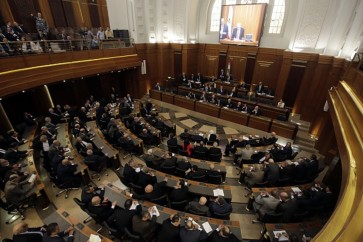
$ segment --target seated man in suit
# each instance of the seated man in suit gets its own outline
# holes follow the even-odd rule
[[[143,194],[132,194],[128,192],[126,192],[126,195],[133,198],[133,199],[142,200],[152,201],[153,200],[161,197],[166,194],[166,187],[168,179],[169,178],[165,177],[164,181],[157,183],[153,185],[149,184],[145,187],[145,193]]]
[[[199,202],[196,201],[192,201],[187,205],[186,210],[187,212],[203,216],[210,216],[210,214],[208,206],[206,206],[207,201],[206,197],[202,197],[204,196],[200,197]]]
[[[275,211],[283,213],[282,214],[282,217],[281,222],[285,223],[289,223],[291,218],[294,214],[297,211],[298,207],[296,199],[291,199],[287,192],[281,192],[279,196],[280,198],[281,203],[277,206],[277,210]]]
[[[259,116],[262,115],[261,111],[259,110],[259,106],[256,105],[254,109],[251,111],[251,115]]]
[[[68,235],[67,242],[73,242],[74,240],[74,236],[75,230],[73,226],[70,227],[63,231],[61,231],[58,224],[56,223],[51,223],[46,226],[47,230],[47,236],[44,236],[43,241],[44,242],[64,242],[66,241],[62,238]]]
[[[217,169],[216,171],[215,167],[216,166],[212,163],[209,168],[209,170],[206,170],[206,174],[207,178],[211,177],[215,177],[220,176],[221,178],[220,184],[221,182],[222,184],[222,174],[220,170],[221,169]]]
[[[208,234],[202,229],[201,229],[199,224],[195,223],[192,222],[194,221],[188,220],[185,222],[185,226],[180,229],[180,236],[181,242],[196,242],[203,241],[207,238]]]
[[[32,150],[24,151],[19,151],[18,148],[18,144],[14,142],[10,144],[4,155],[4,159],[8,160],[11,163],[9,164],[14,164],[22,160],[32,153]]]
[[[12,130],[8,132],[9,136],[10,136],[8,140],[8,141],[10,144],[13,143],[18,143],[16,144],[21,145],[27,142],[29,142],[23,138],[20,138],[18,133],[16,131]]]
[[[217,89],[216,93],[220,95],[224,95],[225,93],[225,92],[222,85]]]
[[[265,171],[264,176],[264,181],[266,181],[268,182],[270,186],[276,186],[277,184],[277,182],[280,177],[280,169],[279,165],[272,160],[273,159],[269,159],[264,171]]]
[[[215,199],[211,199],[211,201],[209,205],[209,209],[212,216],[218,216],[215,214],[228,214],[227,217],[232,212],[232,208],[231,204],[227,203],[223,197],[221,196],[219,196]]]
[[[187,82],[187,78],[185,73],[183,72],[181,77],[180,78],[180,84],[182,84],[182,85]]]
[[[150,207],[147,211],[143,211],[140,215],[134,215],[132,219],[132,231],[142,236],[145,240],[146,241],[153,241],[153,239],[158,226],[156,222],[157,217],[154,211],[153,212],[154,208]]]
[[[223,225],[219,225],[219,227],[210,234],[207,240],[209,242],[238,242],[240,241],[230,230],[228,226]]]
[[[173,214],[175,215],[171,215],[169,219],[164,220],[159,230],[157,235],[156,242],[163,242],[167,241],[180,242],[180,239],[179,234],[181,218],[178,214]]]
[[[224,154],[225,156],[229,156],[230,153],[235,153],[236,151],[236,145],[239,141],[236,136],[237,135],[232,135],[230,140],[228,144],[226,146]]]
[[[240,111],[244,113],[248,113],[249,112],[249,108],[248,108],[247,104],[244,104]]]
[[[117,230],[121,232],[126,227],[131,230],[132,230],[132,220],[134,216],[138,216],[141,215],[142,209],[142,207],[137,200],[127,199],[124,203],[124,209],[118,209],[116,213],[118,215],[112,217],[112,221],[109,221]],[[135,206],[136,204],[136,209],[132,209],[130,208],[134,205]]]
[[[218,146],[218,143],[216,142],[214,142],[212,147],[209,148],[209,156],[210,160],[212,156],[213,157],[217,155],[221,155],[222,154],[221,150]]]
[[[225,74],[223,69],[222,68],[219,76],[219,79],[222,81],[224,81],[225,77]]]
[[[270,194],[264,191],[259,194],[256,198],[252,205],[253,205],[253,209],[254,209],[258,216],[258,220],[256,221],[253,220],[253,222],[257,222],[262,221],[265,214],[273,213],[276,211],[277,207],[280,204],[280,200],[276,197],[278,197],[278,192],[277,190],[273,190]]]
[[[203,92],[200,98],[199,97],[200,101],[205,102],[207,102],[207,98],[206,93],[204,90]]]
[[[145,187],[149,184],[153,185],[158,182],[157,181],[156,177],[154,173],[150,171],[148,167],[144,167],[143,170],[138,173],[138,179],[135,184],[136,185],[143,187]]]
[[[185,180],[181,179],[179,179],[179,180],[172,190],[169,194],[169,200],[173,202],[177,202],[181,201],[189,199],[188,198],[188,193],[189,189],[188,185]]]
[[[216,99],[214,94],[213,94],[210,99],[209,102],[209,103],[218,105],[219,104],[219,100]]]
[[[29,183],[28,180],[21,181],[21,177],[16,174],[14,174],[10,175],[9,180],[6,182],[4,190],[6,201],[10,204],[20,205],[23,201],[28,200],[35,195],[35,193],[34,189],[35,183]]]
[[[107,221],[111,223],[116,219],[121,220],[119,219],[123,217],[119,215],[119,211],[120,213],[122,209],[120,207],[116,206],[117,202],[115,201],[113,202],[109,201],[107,197],[103,198],[99,196],[94,196],[88,206],[89,211],[97,216],[104,221]]]
[[[234,108],[234,105],[231,99],[229,98],[225,104],[224,107],[232,109]]]
[[[177,168],[186,172],[186,171],[191,169],[192,167],[192,166],[189,161],[187,157],[183,157],[183,159],[178,161],[177,162]]]
[[[123,174],[124,177],[128,183],[135,183],[138,179],[139,174],[140,170],[140,167],[136,160],[131,159],[124,167]],[[125,185],[127,185],[126,183]]]
[[[77,170],[77,164],[73,164],[68,158],[64,158],[61,163],[58,164],[57,169],[57,177],[66,188],[79,188],[81,184],[81,179],[78,175],[73,173]]]
[[[90,170],[97,171],[101,171],[107,168],[107,158],[105,155],[99,156],[101,155],[94,154],[92,149],[88,149],[86,153],[87,155],[88,156],[84,157],[84,162],[89,166]]]
[[[155,89],[159,91],[162,91],[163,89],[160,85],[158,81],[154,88]]]
[[[180,138],[183,140],[188,139],[190,138],[190,134],[188,133],[188,129],[184,129],[184,132],[180,134]]]
[[[263,139],[264,145],[271,145],[275,143],[277,143],[275,142],[279,139],[276,137],[276,133],[275,132],[271,132],[271,136],[268,138],[264,137]]]
[[[238,102],[234,109],[234,110],[238,111],[242,111],[242,108],[243,106],[241,102]]]
[[[47,232],[45,227],[32,228],[29,228],[27,223],[23,222],[21,222],[13,226],[13,242],[25,242],[42,241],[43,237],[43,233]]]
[[[105,191],[104,186],[96,187],[90,184],[86,186],[82,189],[81,197],[81,201],[86,204],[90,203],[93,197],[98,196],[102,198],[103,199]]]
[[[262,82],[258,82],[260,83],[256,86],[255,92],[259,94],[261,94],[265,92],[264,87]]]
[[[173,154],[169,152],[164,158],[164,161],[161,163],[160,167],[161,169],[165,168],[169,168],[173,167],[175,168],[177,163],[177,159],[176,157],[172,155]]]
[[[244,28],[241,27],[241,23],[239,22],[238,21],[237,25],[238,26],[233,29],[231,39],[234,40],[242,40],[242,39],[244,36]]]
[[[204,146],[204,142],[202,140],[198,145],[194,147],[194,152],[195,156],[197,152],[198,155],[198,158],[201,159],[206,160],[208,155],[208,148]],[[195,157],[197,157],[196,155]]]
[[[186,178],[192,180],[197,180],[202,182],[206,180],[206,174],[204,170],[200,170],[197,165],[193,165],[192,167],[193,168],[186,171]]]

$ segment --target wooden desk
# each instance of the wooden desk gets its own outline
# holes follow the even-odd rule
[[[95,135],[93,139],[92,140],[93,144],[99,149],[100,149],[105,156],[112,160],[112,162],[115,168],[117,168],[121,165],[119,160],[118,159],[117,155],[119,154],[119,151],[112,146],[104,137],[102,133],[99,129],[96,124],[96,121],[91,121],[87,122],[87,125]]]
[[[221,108],[220,111],[220,117],[221,119],[236,123],[247,126],[250,115],[247,113],[242,113],[242,112],[231,109],[227,109]]]
[[[99,235],[100,236],[102,240],[100,241],[105,242],[111,242],[112,240],[100,235],[95,231],[86,225],[80,222],[77,218],[77,216],[73,216],[68,213],[66,209],[62,208],[59,208],[59,209],[43,219],[44,224],[57,223],[62,231],[73,225],[74,225],[75,230],[74,239],[75,242],[86,242],[88,241],[91,234]],[[77,205],[75,204],[75,206],[79,206]]]
[[[270,130],[271,120],[271,118],[268,118],[260,116],[250,115],[248,125],[249,127],[261,130],[267,132]]]
[[[35,174],[36,176],[35,186],[33,189],[37,197],[37,204],[39,204],[40,208],[44,209],[48,207],[50,202],[50,201],[44,189],[45,188],[45,184],[41,181],[40,176],[36,167],[35,161],[40,161],[40,157],[35,157],[36,153],[33,152],[33,154],[29,154],[24,160],[19,163],[23,166],[24,166],[21,170],[22,172],[26,172],[30,174]],[[35,126],[27,129],[26,135],[24,137],[28,142],[24,144],[19,146],[18,149],[22,151],[25,151],[32,148],[33,142],[33,140],[35,136],[37,127]]]
[[[167,93],[168,92],[163,92],[161,95],[161,101],[172,104],[174,104],[174,98],[175,94]]]
[[[212,104],[204,102],[198,101],[196,101],[195,104],[195,111],[211,116],[216,117],[217,117],[218,119],[220,110],[219,106]]]
[[[290,123],[288,122],[284,122],[277,120],[273,120],[271,124],[270,131],[271,132],[275,132],[280,136],[281,136],[294,140],[296,136],[298,129],[298,128],[297,124]]]
[[[193,158],[188,158],[188,159],[192,165],[197,165],[198,167],[199,168],[205,170],[210,170],[210,165],[213,164],[215,165],[215,170],[220,170],[220,173],[221,171],[223,181],[225,180],[226,174],[226,166],[224,165],[222,165],[218,162],[213,162],[205,160],[201,160]],[[169,152],[157,147],[155,148],[153,148],[152,151],[153,155],[162,158],[164,158]],[[183,159],[183,156],[176,154],[175,153],[175,157],[178,159]]]
[[[183,108],[191,110],[195,111],[194,110],[195,101],[190,99],[188,99],[184,97],[179,96],[175,96],[174,99],[174,104]]]
[[[184,224],[184,218],[192,217],[197,223],[201,224],[208,221],[213,229],[217,228],[220,224],[224,224],[230,226],[231,232],[237,236],[237,238],[241,239],[241,231],[239,222],[237,221],[224,220],[206,217],[191,214],[176,210],[166,207],[160,206],[148,201],[138,201],[141,205],[147,208],[149,207],[156,206],[160,212],[160,216],[157,218],[157,222],[160,224],[169,217],[174,214],[179,214],[183,219],[180,221],[182,222],[181,226],[185,225]],[[105,182],[105,194],[109,199],[111,201],[117,201],[118,206],[123,207],[125,201],[129,198],[124,194],[123,190],[109,183]]]
[[[142,139],[139,138],[128,129],[126,127],[123,122],[119,119],[116,120],[117,124],[121,126],[123,132],[128,134],[131,139],[133,142],[134,146],[138,147],[137,148],[138,154],[142,154],[143,152],[143,143]]]
[[[161,142],[161,131],[153,126],[142,117],[140,115],[139,119],[141,123],[141,124],[145,124],[150,126],[150,127],[151,132],[154,136],[155,134],[158,139],[159,143]]]
[[[149,90],[150,98],[161,101],[162,100],[161,98],[161,94],[162,92],[157,90],[151,89]]]
[[[273,231],[278,231],[285,230],[288,235],[295,234],[299,238],[299,242],[302,239],[303,235],[313,238],[321,229],[324,225],[324,221],[320,220],[321,221],[317,221],[305,223],[299,223],[277,224],[265,224],[265,228],[271,242],[276,241],[275,239],[274,241],[274,235]]]
[[[70,150],[70,156],[74,158],[73,162],[77,164],[77,169],[74,174],[81,174],[85,185],[90,179],[88,173],[88,166],[84,163],[82,158],[79,156],[78,152],[74,149],[70,140],[69,135],[68,123],[60,123],[59,126],[58,132],[57,139],[63,146],[67,146]]]

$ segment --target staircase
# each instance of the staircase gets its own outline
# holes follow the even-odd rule
[[[314,153],[317,154],[320,152],[314,148],[316,140],[309,134],[310,124],[309,122],[304,121],[300,120],[300,115],[298,114],[294,114],[294,116],[290,116],[289,121],[290,122],[298,125],[298,130],[293,146],[293,148],[306,151],[310,153]]]

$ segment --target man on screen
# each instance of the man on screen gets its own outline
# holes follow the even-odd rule
[[[220,39],[224,39],[228,38],[228,25],[225,23],[224,18],[221,18],[221,22],[220,35]]]
[[[239,21],[237,24],[237,27],[233,29],[232,34],[232,38],[230,39],[235,40],[242,40],[242,39],[244,36],[244,28],[241,27],[241,23]]]

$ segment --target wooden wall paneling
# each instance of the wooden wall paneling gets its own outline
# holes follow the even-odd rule
[[[205,59],[204,64],[205,68],[204,70],[205,76],[211,76],[218,77],[218,73],[216,73],[218,69],[218,60],[219,60],[218,56],[206,55],[205,54]]]
[[[91,17],[88,5],[88,0],[78,0],[82,15],[83,25],[84,26],[88,28],[92,28],[93,26],[92,27]]]
[[[48,85],[48,89],[53,101],[54,105],[58,104],[63,106],[66,104],[73,106],[83,105],[83,103],[82,102],[78,102],[78,97],[84,92],[88,93],[87,89],[83,89],[82,92],[77,89],[77,95],[74,95],[73,88],[74,82],[73,84],[71,80],[66,80],[66,82],[61,82],[53,83]],[[68,97],[69,98],[64,98],[64,97]]]
[[[278,80],[276,84],[275,93],[275,100],[277,101],[283,98],[287,81],[289,76],[291,66],[292,62],[292,55],[287,54],[289,53],[284,52],[283,56],[283,60],[282,62],[280,71],[278,76]]]
[[[32,95],[32,102],[33,104],[36,108],[36,112],[39,114],[43,114],[43,115],[47,113],[49,108],[53,106],[52,105],[51,100],[48,94],[44,85],[38,87],[37,88],[31,89],[29,91]]]
[[[263,84],[274,90],[276,89],[278,77],[281,67],[283,55],[283,50],[277,49],[263,48],[259,48],[256,58],[252,83],[256,84],[262,80]]]
[[[5,110],[4,109],[2,104],[0,101],[0,124],[1,122],[0,128],[0,132],[3,133],[4,133],[12,129],[13,129],[11,122],[8,117]]]
[[[101,27],[102,26],[105,28],[110,26],[108,12],[107,8],[107,4],[106,0],[100,0],[99,7],[98,5],[99,14],[101,23]]]
[[[53,16],[54,24],[55,27],[68,27],[67,22],[65,14],[63,7],[62,0],[49,0],[49,4],[52,15]]]
[[[212,75],[218,78],[221,72],[221,69],[225,70],[227,65],[227,52],[221,51],[223,52],[219,52],[218,65],[218,67],[216,71],[214,71],[214,75]]]
[[[88,5],[89,12],[91,21],[91,27],[92,27],[96,28],[101,27],[101,23],[99,11],[99,1],[101,0],[89,0]]]
[[[85,27],[83,14],[81,10],[81,5],[80,1],[76,0],[67,0],[69,1],[72,8],[73,15],[76,27]]]
[[[30,100],[32,100],[32,96],[30,92],[24,92],[26,93],[19,92],[18,93],[14,93],[13,95],[3,98],[1,102],[4,109],[13,127],[22,122],[23,116],[23,112],[27,111],[33,114],[34,115],[39,115],[42,113],[38,113],[36,108]],[[18,112],[14,112],[14,110],[19,110]]]
[[[182,52],[174,50],[174,79],[175,77],[178,82],[179,80],[179,78],[182,74]]]
[[[185,44],[184,43],[182,52],[183,54],[183,65],[182,63],[183,69],[183,73],[184,71],[187,75],[194,74],[198,73],[198,45],[196,44]]]
[[[230,63],[230,67],[231,69],[230,74],[232,75],[234,82],[239,82],[243,80],[244,80],[244,75],[247,63],[247,57],[229,55],[227,58],[227,63]]]
[[[79,25],[79,23],[76,19],[76,18],[75,14],[79,12],[74,12],[74,0],[62,0],[62,4],[64,12],[65,17],[67,24],[66,26],[68,27],[72,27],[74,28],[82,26],[83,25]]]
[[[326,58],[322,56],[319,56],[319,61],[314,73],[314,77],[309,84],[309,88],[305,96],[305,101],[302,109],[300,113],[301,115],[301,119],[306,120],[312,122],[316,115],[320,114],[322,112],[323,108],[328,92],[328,87],[329,85],[328,78],[331,67],[331,63],[334,57]]]
[[[204,71],[204,57],[205,49],[207,45],[205,44],[198,44],[198,71],[202,76],[206,76],[205,72]]]
[[[305,69],[306,67],[303,65],[293,65],[293,63],[290,67],[289,73],[286,81],[284,90],[283,99],[287,107],[292,107],[294,104],[296,100],[297,94],[299,93],[299,89],[304,75]]]
[[[0,1],[0,18],[3,18],[1,19],[0,19],[2,22],[0,23],[3,23],[7,21],[9,21],[13,22],[14,20],[16,21],[20,21],[19,20],[15,20],[9,3],[14,2],[10,0],[2,0],[4,1]]]
[[[249,84],[251,84],[252,84],[253,77],[254,69],[256,61],[256,53],[248,53],[247,59],[246,68],[244,76],[244,81]],[[252,87],[252,85],[251,85],[251,89]]]
[[[55,27],[55,26],[51,9],[49,3],[49,1],[39,0],[37,0],[38,4],[39,7],[42,14],[42,17],[46,20],[49,27]]]
[[[20,25],[22,24],[24,28],[27,32],[32,33],[36,32],[35,24],[35,20],[30,16],[31,13],[35,15],[39,11],[40,11],[39,7],[36,1],[30,0],[23,0],[25,1],[18,0],[13,1],[15,0],[8,1],[10,0],[0,1],[2,2],[8,2],[14,18],[13,22],[14,21],[18,22]]]

